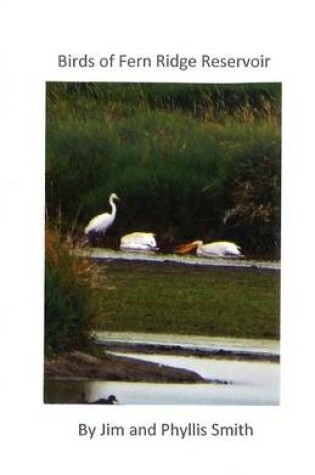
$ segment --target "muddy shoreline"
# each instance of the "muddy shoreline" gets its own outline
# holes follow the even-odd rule
[[[50,359],[45,360],[45,379],[57,380],[70,379],[78,379],[95,380],[99,379],[111,381],[123,381],[146,382],[163,383],[167,382],[174,383],[200,383],[205,381],[200,375],[192,371],[144,361],[122,356],[118,356],[106,353],[102,356],[93,356],[77,351],[65,355]]]
[[[144,343],[106,342],[100,340],[97,345],[102,346],[105,352],[97,356],[78,351],[74,351],[70,353],[45,360],[45,379],[57,380],[74,379],[121,381],[146,382],[162,383],[166,382],[175,383],[199,383],[205,380],[197,373],[186,369],[173,367],[137,359],[136,354],[140,352],[146,354],[162,354],[184,356],[192,356],[200,358],[208,358],[250,361],[261,361],[279,363],[280,358],[279,354],[252,352],[239,350],[211,349],[192,349],[184,348],[179,345],[164,345]],[[123,353],[115,356],[111,351]],[[128,352],[128,356],[123,355]],[[134,352],[135,356],[131,356]]]

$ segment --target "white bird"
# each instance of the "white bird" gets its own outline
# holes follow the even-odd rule
[[[220,241],[207,244],[204,244],[203,241],[198,240],[187,244],[183,244],[179,246],[178,251],[181,254],[185,254],[196,249],[196,255],[204,257],[243,257],[241,253],[241,248],[237,244],[230,242],[224,241]]]
[[[119,197],[114,193],[112,193],[109,198],[109,202],[111,206],[111,213],[103,213],[91,219],[87,226],[85,228],[85,234],[96,233],[100,233],[105,234],[106,230],[111,226],[116,216],[117,208],[113,200],[119,200]]]
[[[125,250],[146,250],[153,251],[158,250],[157,243],[155,238],[155,234],[150,232],[134,232],[123,236],[120,241],[120,249]]]

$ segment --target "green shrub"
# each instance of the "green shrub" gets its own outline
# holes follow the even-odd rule
[[[230,207],[225,214],[226,227],[232,235],[242,235],[243,245],[258,252],[266,252],[273,249],[279,258],[280,251],[281,197],[281,161],[280,140],[273,140],[259,145],[255,144],[248,152],[247,158],[241,162],[238,170],[231,173],[229,186],[226,187],[227,193],[227,201]]]
[[[90,334],[91,326],[91,311],[88,290],[83,282],[82,277],[85,266],[84,262],[78,258],[71,257],[66,246],[61,241],[57,234],[51,231],[46,231],[46,238],[45,286],[45,354],[48,355],[58,354],[72,350],[85,350],[90,348],[92,341]]]

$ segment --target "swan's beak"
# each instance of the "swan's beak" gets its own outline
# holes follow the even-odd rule
[[[197,245],[194,243],[187,243],[179,246],[178,247],[176,251],[180,254],[185,254],[190,252],[196,249]]]

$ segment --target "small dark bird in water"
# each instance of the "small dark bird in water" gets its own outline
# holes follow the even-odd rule
[[[92,402],[92,404],[112,404],[119,403],[119,402],[114,395],[110,395],[108,398],[101,398],[97,400]]]

